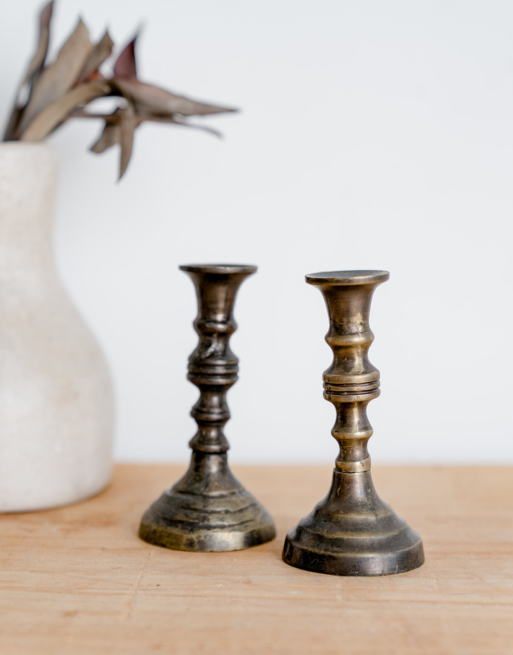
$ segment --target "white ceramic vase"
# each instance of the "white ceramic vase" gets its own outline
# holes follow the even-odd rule
[[[44,509],[80,501],[102,490],[110,480],[114,406],[111,379],[105,360],[97,343],[68,297],[57,275],[53,253],[53,219],[57,178],[56,157],[47,144],[0,143],[0,512],[12,512]]]

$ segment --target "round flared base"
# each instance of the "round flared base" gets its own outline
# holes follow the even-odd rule
[[[372,576],[402,573],[417,568],[425,562],[422,541],[419,535],[385,503],[378,496],[373,485],[370,471],[358,473],[346,473],[335,470],[331,490],[325,499],[319,503],[310,514],[302,519],[296,527],[287,534],[283,551],[283,560],[288,564],[297,568],[319,573],[344,576]]]
[[[189,470],[173,487],[162,494],[143,515],[139,532],[140,538],[151,544],[175,550],[202,552],[217,552],[241,550],[267,542],[275,538],[275,528],[272,518],[262,505],[243,486],[233,475],[228,466],[226,453],[214,454],[193,451]]]
[[[217,552],[241,550],[261,544],[271,540],[275,537],[275,529],[272,519],[266,510],[250,493],[243,489],[234,493],[218,496],[202,496],[170,490],[166,492],[147,510],[142,519],[139,534],[142,539],[154,545],[176,550],[200,552]]]
[[[424,563],[424,555],[422,542],[418,534],[408,528],[409,534],[403,536],[409,541],[415,541],[412,545],[406,548],[390,552],[364,552],[344,552],[343,544],[339,545],[340,550],[336,553],[336,545],[332,543],[325,543],[326,549],[323,553],[323,544],[318,544],[316,551],[303,545],[290,532],[286,539],[283,552],[283,560],[291,566],[312,572],[343,576],[376,576],[403,573],[419,567]]]

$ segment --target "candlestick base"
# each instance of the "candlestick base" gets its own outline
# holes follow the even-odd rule
[[[335,470],[331,489],[327,497],[315,506],[313,511],[299,522],[298,526],[289,532],[286,538],[283,553],[284,562],[298,568],[319,573],[346,576],[364,576],[396,574],[415,569],[423,564],[424,556],[421,538],[377,495],[369,471],[361,473],[346,473]]]
[[[241,484],[233,475],[228,467],[226,454],[214,454],[194,452],[190,467],[184,477],[168,490],[147,510],[142,519],[139,535],[142,539],[152,544],[176,550],[203,552],[213,552],[241,550],[267,542],[275,538],[275,528],[271,517],[262,505]]]

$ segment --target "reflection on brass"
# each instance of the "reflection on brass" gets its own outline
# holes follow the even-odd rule
[[[368,361],[368,350],[374,338],[369,326],[369,314],[373,292],[378,285],[390,279],[387,271],[343,271],[317,273],[306,276],[307,283],[318,286],[324,296],[331,324],[325,339],[333,351],[333,363],[324,373],[324,398],[335,405],[337,416],[332,434],[340,446],[340,452],[336,460],[331,489],[326,497],[286,537],[283,553],[283,561],[297,568],[334,575],[360,576],[393,574],[411,570],[423,565],[424,557],[421,538],[378,497],[372,482],[367,443],[373,432],[366,414],[367,403],[379,396],[379,371]]]
[[[149,543],[177,550],[196,551],[230,551],[243,549],[270,541],[276,536],[272,519],[266,510],[242,485],[231,473],[227,460],[228,442],[222,431],[230,416],[226,400],[227,392],[237,380],[238,360],[229,347],[229,340],[237,326],[233,318],[233,307],[237,291],[244,279],[256,271],[255,266],[215,265],[180,266],[190,276],[195,286],[198,300],[198,316],[193,324],[199,336],[198,346],[189,358],[188,379],[200,389],[200,398],[190,413],[198,424],[198,431],[189,444],[193,451],[189,469],[182,479],[164,493],[143,515],[139,536]]]

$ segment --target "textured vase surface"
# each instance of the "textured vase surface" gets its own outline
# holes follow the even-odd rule
[[[0,512],[30,511],[60,506],[84,499],[101,491],[110,481],[114,406],[111,379],[104,357],[96,341],[66,293],[56,272],[53,250],[53,222],[57,180],[56,158],[51,148],[44,144],[0,143]]]

